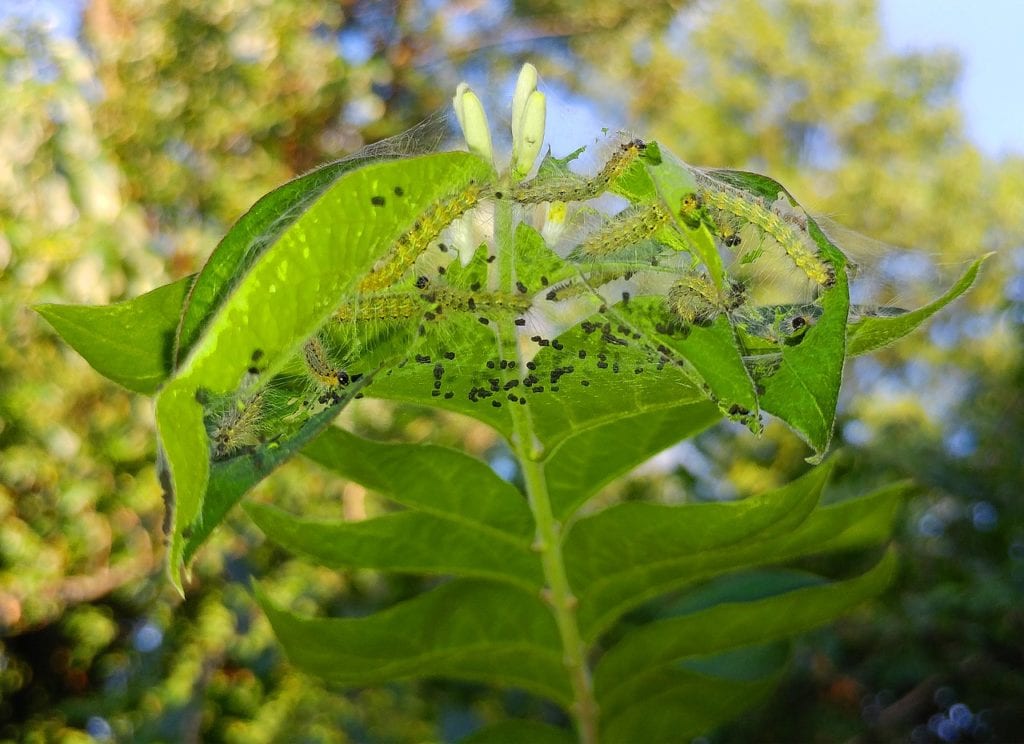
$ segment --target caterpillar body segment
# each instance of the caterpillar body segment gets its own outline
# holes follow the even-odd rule
[[[391,249],[359,283],[359,292],[370,292],[379,291],[393,285],[403,277],[416,261],[449,225],[490,195],[491,189],[473,181],[462,191],[434,203],[416,220],[412,226],[397,239]]]
[[[648,205],[629,209],[607,222],[583,240],[570,254],[570,260],[599,260],[620,252],[630,246],[651,238],[665,227],[671,224],[672,216],[660,202]]]
[[[532,307],[532,298],[522,294],[502,292],[476,292],[445,287],[424,293],[423,299],[435,305],[441,313],[445,311],[467,313],[475,313],[485,316],[494,316],[499,317],[525,313]]]
[[[551,302],[559,302],[583,296],[592,294],[599,288],[619,279],[631,279],[633,272],[633,268],[623,270],[608,270],[594,271],[583,276],[568,280],[551,287],[545,295],[545,299]]]
[[[744,228],[750,226],[761,234],[769,237],[779,245],[796,267],[819,286],[830,287],[835,281],[835,269],[819,255],[818,247],[807,231],[807,216],[792,206],[784,195],[768,206],[757,197],[702,177],[699,181],[697,191],[683,197],[680,206],[680,216],[686,226],[694,228],[704,223],[726,246],[735,250],[741,245]],[[759,246],[756,246],[741,259],[750,263],[761,255]]]
[[[688,273],[681,276],[670,288],[667,297],[668,308],[683,325],[707,325],[714,321],[719,314],[732,312],[741,308],[746,300],[746,286],[738,282],[730,282],[724,291],[719,290],[709,278],[699,273]]]
[[[592,188],[596,188],[598,194],[603,193],[619,178],[623,175],[636,160],[646,152],[647,144],[642,140],[635,138],[620,145],[594,177],[589,180]]]
[[[320,385],[326,387],[340,387],[347,386],[351,380],[347,372],[332,363],[322,341],[317,337],[313,337],[303,347],[303,358],[309,375]]]
[[[640,139],[633,139],[620,145],[607,160],[597,174],[589,178],[575,175],[563,178],[539,176],[515,187],[510,191],[509,196],[513,201],[523,204],[534,204],[546,202],[566,202],[590,200],[605,192],[647,149],[647,144]]]
[[[266,403],[264,393],[260,391],[252,395],[231,401],[224,409],[215,414],[208,429],[211,441],[212,456],[214,460],[222,460],[252,449],[264,442],[264,424]]]
[[[670,310],[683,325],[705,325],[711,323],[723,309],[718,290],[710,280],[699,274],[690,274],[682,277],[673,284],[668,293],[667,302]]]
[[[648,295],[664,296],[673,280],[681,275],[692,273],[698,264],[691,256],[674,253],[617,257],[578,264],[576,274],[551,284],[542,296],[545,301],[557,302],[593,293],[602,287],[618,280],[629,283],[627,288],[637,296]]]
[[[447,338],[449,342],[455,341],[460,326],[453,321],[469,318],[484,325],[507,320],[523,326],[533,303],[532,295],[517,293],[483,291],[475,282],[470,289],[425,285],[422,290],[402,290],[367,296],[355,303],[343,305],[337,310],[330,325],[331,333],[359,356],[382,345],[398,349],[419,343],[418,338],[429,336],[434,339]]]
[[[363,323],[401,321],[417,318],[429,313],[433,316],[427,319],[432,320],[448,312],[475,313],[481,315],[508,315],[525,313],[531,308],[532,300],[529,296],[513,293],[463,290],[450,287],[428,288],[421,291],[405,291],[368,296],[356,303],[343,305],[335,312],[334,320],[341,323]]]
[[[396,292],[386,294],[370,295],[353,303],[341,305],[335,312],[334,320],[340,323],[365,323],[377,321],[385,323],[401,321],[415,318],[428,308],[419,292]]]
[[[340,402],[342,398],[342,391],[352,382],[359,379],[361,375],[351,375],[342,367],[334,363],[323,342],[317,335],[304,344],[302,351],[302,356],[306,374],[311,384],[316,402],[326,405],[332,405]]]

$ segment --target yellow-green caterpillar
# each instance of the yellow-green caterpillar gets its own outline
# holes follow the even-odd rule
[[[264,433],[263,428],[265,412],[265,402],[263,390],[252,395],[230,402],[226,408],[216,414],[209,429],[213,459],[218,460],[225,459],[242,451],[254,448],[264,441]]]
[[[412,267],[416,260],[440,234],[449,225],[479,203],[488,191],[485,187],[472,181],[464,190],[441,200],[432,205],[414,222],[413,226],[399,237],[389,251],[361,281],[358,288],[362,292],[378,291],[393,285]]]
[[[323,343],[319,337],[313,336],[303,347],[302,355],[306,370],[318,394],[317,398],[320,403],[336,403],[340,401],[340,389],[349,385],[351,379],[347,371],[333,363]]]
[[[573,251],[570,257],[578,260],[600,259],[620,251],[624,248],[650,238],[662,228],[671,223],[671,215],[663,205],[657,203],[629,210],[607,222],[581,242]]]
[[[762,200],[734,189],[710,183],[704,178],[700,189],[683,197],[680,207],[680,214],[685,224],[693,228],[702,221],[711,221],[710,228],[716,232],[726,246],[733,248],[740,244],[742,227],[749,224],[778,243],[795,265],[811,280],[824,287],[830,287],[836,279],[833,267],[821,258],[816,245],[806,230],[806,220],[801,221],[797,212],[791,208],[787,211],[766,207]],[[705,213],[708,209],[715,210],[717,219],[708,220]]]
[[[696,273],[688,273],[681,276],[671,287],[667,296],[668,307],[683,325],[706,325],[712,322],[719,314],[737,309],[745,300],[745,289],[743,284],[732,282],[724,296],[707,276]]]
[[[620,145],[613,153],[596,175],[590,178],[562,179],[554,179],[539,177],[514,187],[508,195],[512,200],[524,204],[534,204],[544,202],[558,202],[581,201],[592,199],[606,191],[613,182],[620,177],[647,148],[646,143],[638,139],[633,139]]]
[[[353,303],[343,305],[335,312],[334,320],[344,323],[355,323],[401,321],[429,315],[428,320],[432,320],[447,312],[474,313],[482,317],[521,314],[527,312],[532,304],[532,299],[527,295],[502,292],[486,292],[445,287],[425,288],[421,291],[405,291],[368,295]]]

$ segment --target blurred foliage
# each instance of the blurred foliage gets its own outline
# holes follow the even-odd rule
[[[987,741],[1014,738],[1023,727],[1024,560],[1022,330],[1024,323],[1024,159],[991,161],[965,138],[954,97],[959,61],[946,54],[893,55],[883,48],[872,1],[730,0],[715,4],[581,2],[449,3],[147,0],[91,0],[69,35],[7,15],[0,24],[0,479],[0,739],[173,741],[450,741],[501,715],[550,718],[554,711],[526,695],[488,693],[469,685],[399,685],[338,695],[286,667],[245,587],[249,575],[260,575],[282,596],[334,614],[357,615],[419,590],[418,581],[387,581],[364,571],[344,576],[288,561],[237,514],[200,555],[186,601],[174,598],[161,572],[163,507],[153,471],[152,415],[146,402],[102,380],[25,308],[30,302],[106,302],[130,297],[196,270],[227,227],[258,197],[293,174],[408,127],[443,104],[460,78],[503,92],[522,60],[535,61],[549,83],[596,108],[596,119],[656,138],[693,163],[767,170],[788,185],[801,202],[869,235],[912,249],[896,254],[865,244],[863,263],[890,281],[893,304],[916,305],[939,275],[988,250],[998,252],[975,291],[913,340],[852,365],[848,373],[838,493],[909,474],[924,486],[908,512],[902,537],[905,572],[888,598],[803,641],[803,653],[772,702],[709,740]],[[760,493],[803,472],[805,449],[779,425],[758,440],[722,426],[644,469],[639,478],[611,486],[606,498],[705,498]],[[454,417],[368,401],[346,414],[348,424],[367,436],[457,444],[500,466],[503,451],[491,433]],[[295,512],[356,517],[380,508],[372,494],[336,482],[304,463],[290,463],[255,494]]]

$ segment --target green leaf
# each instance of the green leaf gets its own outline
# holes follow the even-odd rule
[[[175,338],[175,364],[180,363],[201,334],[205,326],[212,318],[215,308],[226,300],[231,290],[260,256],[302,215],[305,210],[345,173],[367,164],[371,159],[355,157],[325,165],[290,181],[263,196],[238,220],[215,248],[189,294]]]
[[[781,669],[754,680],[723,679],[678,668],[660,668],[645,675],[631,687],[632,698],[618,710],[610,711],[602,710],[602,737],[609,742],[645,741],[654,742],[687,741],[733,719],[740,713],[764,701],[775,688],[781,676]]]
[[[908,480],[888,485],[867,495],[816,509],[797,529],[785,534],[780,534],[761,544],[750,546],[748,555],[737,555],[737,566],[758,564],[751,558],[759,554],[771,556],[771,562],[776,563],[818,553],[837,552],[860,549],[881,544],[891,538],[893,528],[905,498],[914,487]]]
[[[670,350],[690,364],[700,379],[724,410],[743,411],[752,422],[757,422],[758,401],[753,382],[745,364],[735,333],[727,317],[721,314],[709,325],[684,328],[670,318],[663,297],[644,297],[631,300],[626,307],[617,308],[617,313],[644,334],[656,348]]]
[[[304,454],[335,473],[381,493],[406,506],[509,537],[532,538],[533,522],[528,506],[519,491],[512,485],[502,480],[484,463],[455,450],[434,445],[395,444],[375,442],[333,427],[305,448]]]
[[[447,195],[464,189],[472,182],[491,178],[491,166],[472,154],[455,152],[375,164],[345,173],[257,258],[218,308],[181,367],[156,398],[156,418],[168,481],[175,504],[168,561],[172,579],[180,587],[178,573],[183,557],[183,531],[200,513],[209,475],[209,447],[198,397],[205,391],[217,396],[233,394],[258,355],[265,380],[277,373],[344,300],[359,280],[429,206]],[[204,271],[216,271],[217,263],[212,263]]]
[[[651,357],[645,349],[624,346],[618,356],[623,376],[630,376],[628,384],[608,370],[596,370],[597,354],[605,349],[596,333],[588,334],[578,324],[556,338],[566,351],[560,351],[550,346],[542,348],[532,360],[537,384],[504,391],[500,386],[513,378],[527,377],[531,371],[509,373],[507,381],[499,369],[500,361],[513,355],[501,355],[492,331],[471,316],[450,318],[444,336],[431,346],[428,339],[415,348],[417,353],[436,361],[445,353],[454,355],[458,363],[444,367],[444,391],[453,393],[451,398],[434,396],[430,372],[434,362],[423,365],[407,364],[376,380],[369,391],[373,396],[411,403],[429,405],[468,415],[493,427],[510,439],[512,435],[509,394],[527,398],[539,452],[552,451],[575,434],[610,423],[622,416],[623,411],[642,413],[706,401],[706,394],[685,373],[672,365],[648,374],[634,375],[636,367],[652,368]],[[497,381],[498,390],[486,397],[473,398],[468,391],[480,387],[490,390],[490,380]],[[551,374],[571,364],[575,369],[553,385]],[[576,353],[580,349],[590,352],[585,362],[578,359]],[[496,371],[479,368],[489,361]],[[680,438],[689,430],[683,421]]]
[[[251,365],[253,350],[261,350],[264,379],[275,373],[351,293],[356,283],[428,207],[443,197],[464,190],[470,182],[488,180],[491,166],[468,153],[450,152],[393,162],[377,163],[344,173],[270,246],[265,248],[215,313],[174,382],[207,388],[214,393],[231,394]],[[217,255],[203,272],[218,270]],[[393,196],[396,187],[404,196]]]
[[[848,355],[855,356],[872,352],[893,343],[912,332],[933,315],[966,292],[974,283],[982,265],[992,254],[988,254],[973,262],[960,279],[944,294],[934,301],[916,310],[891,317],[867,316],[851,324],[848,330]]]
[[[790,639],[753,646],[746,646],[742,648],[679,662],[678,666],[689,671],[716,678],[740,681],[756,681],[780,672],[789,660],[793,645]],[[791,581],[792,586],[774,591],[761,591],[760,596],[771,596],[781,591],[813,585],[806,580],[806,574],[803,581],[799,583]],[[758,572],[755,577],[759,581],[770,581],[768,572]],[[751,599],[756,597],[745,595],[736,599]],[[775,571],[774,575],[778,576],[781,572]],[[669,616],[683,613],[675,612]],[[823,583],[819,580],[815,584]]]
[[[48,321],[67,343],[86,359],[94,369],[113,381],[133,391],[147,395],[154,393],[170,373],[173,338],[187,293],[195,277],[190,276],[156,289],[130,300],[105,306],[90,306],[47,304],[36,305],[34,309]]]
[[[867,496],[814,510],[794,531],[782,522],[754,538],[718,549],[699,552],[663,555],[662,560],[652,559],[635,567],[626,564],[593,581],[580,594],[580,625],[585,638],[594,639],[625,611],[658,594],[734,570],[769,564],[779,564],[805,556],[865,548],[881,544],[889,538],[902,500],[910,488],[909,484],[901,483],[887,487]]]
[[[790,591],[771,597],[742,602],[727,602],[679,617],[654,622],[637,629],[606,653],[596,667],[594,677],[595,692],[603,709],[613,712],[627,707],[636,697],[634,688],[648,671],[673,662],[792,636],[826,623],[860,603],[880,593],[891,582],[896,570],[896,555],[890,550],[876,566],[857,578]]]
[[[560,379],[559,383],[566,395],[542,395],[532,400],[531,410],[535,433],[545,451],[551,451],[582,431],[603,426],[621,418],[624,412],[642,413],[678,407],[685,404],[706,402],[706,395],[693,380],[677,368],[667,365],[660,371],[652,368],[653,362],[646,350],[632,347],[623,347],[618,360],[620,371],[619,375],[596,368],[598,353],[605,348],[599,345],[598,332],[588,334],[581,324],[557,337],[567,350],[590,350],[586,361],[572,363],[576,371]],[[544,348],[534,359],[542,371],[567,364],[552,349]],[[682,422],[681,437],[686,435],[689,426]],[[645,368],[645,374],[633,374],[637,367]],[[544,376],[541,382],[550,388],[549,377]],[[590,384],[584,388],[581,383],[585,380]]]
[[[369,685],[402,678],[439,676],[520,687],[568,706],[572,699],[554,619],[537,594],[480,580],[458,579],[372,616],[353,619],[302,618],[279,608],[258,590],[256,594],[291,662],[301,669],[331,682],[349,686]]]
[[[834,431],[836,412],[846,354],[846,336],[849,311],[849,289],[843,256],[828,240],[813,221],[808,220],[808,232],[835,269],[835,283],[823,292],[820,302],[823,314],[804,335],[799,344],[782,348],[778,368],[769,375],[758,378],[765,390],[760,399],[763,409],[779,417],[807,442],[815,452],[810,462],[818,463],[827,451]]]
[[[562,446],[567,440],[590,429],[605,426],[622,417],[624,410],[640,414],[706,401],[707,397],[694,377],[673,365],[657,365],[656,344],[608,347],[596,329],[611,319],[599,313],[556,336],[532,358],[529,369],[503,374],[500,362],[516,361],[514,352],[502,352],[490,325],[482,325],[475,314],[450,315],[442,332],[428,326],[426,335],[416,338],[407,355],[432,360],[420,365],[411,363],[391,369],[375,381],[369,393],[377,397],[438,407],[471,416],[497,429],[509,439],[513,434],[509,405],[528,398],[539,457]],[[517,275],[528,291],[542,297],[555,284],[578,275],[578,269],[557,256],[533,229],[522,226],[516,231]],[[468,290],[479,279],[475,272],[485,255],[479,252],[466,270],[454,265],[445,277],[452,285]],[[436,363],[454,357],[454,363],[444,363],[443,388],[437,391],[430,373]],[[608,352],[627,381],[597,366],[603,352]],[[676,441],[696,430],[683,418]],[[470,394],[477,389],[485,389],[485,396]],[[643,369],[646,374],[636,375],[635,369]],[[573,371],[559,377],[569,367]],[[505,390],[503,384],[515,385]]]
[[[510,583],[527,590],[539,591],[543,584],[540,561],[527,540],[514,540],[502,533],[431,514],[407,511],[390,514],[354,523],[296,518],[279,509],[249,502],[245,507],[248,514],[268,538],[284,548],[312,559],[319,565],[334,568],[366,568],[397,572],[436,575],[443,574],[491,579]]]
[[[584,503],[604,486],[656,454],[684,439],[694,436],[722,418],[718,407],[709,401],[647,411],[633,415],[621,415],[601,425],[588,427],[568,436],[547,454],[544,467],[553,512],[556,519],[564,522]]]
[[[695,229],[688,226],[680,219],[679,210],[683,199],[697,190],[697,184],[692,171],[689,167],[669,152],[659,148],[660,157],[657,162],[646,166],[662,201],[673,216],[677,228],[685,238],[695,256],[705,265],[712,280],[719,289],[724,288],[725,276],[725,268],[713,237],[706,226],[702,225]]]
[[[263,196],[236,222],[214,250],[189,295],[175,338],[175,365],[179,364],[204,330],[217,308],[226,300],[234,286],[248,271],[256,260],[288,230],[314,202],[347,173],[373,163],[401,157],[426,154],[434,151],[448,131],[447,118],[443,116],[429,119],[405,133],[376,143],[348,157],[319,167],[286,183]]]
[[[817,503],[831,468],[822,466],[782,488],[743,501],[670,506],[628,501],[576,522],[565,539],[564,552],[571,583],[579,598],[579,621],[584,637],[592,640],[625,611],[654,596],[737,565],[735,561],[745,555],[748,560],[765,560],[772,553],[759,550],[752,559],[749,546],[757,544],[756,536],[768,542],[778,534],[787,534],[804,521]]]
[[[516,277],[535,292],[542,292],[568,279],[578,278],[578,269],[567,262],[550,248],[540,233],[530,225],[523,223],[516,228],[515,237]]]
[[[389,496],[413,510],[355,523],[302,520],[270,507],[250,503],[246,510],[268,537],[284,547],[316,559],[320,564],[339,568],[360,567],[432,574],[444,573],[491,578],[537,592],[543,584],[539,559],[531,547],[534,526],[524,499],[514,487],[498,478],[485,464],[456,451],[437,446],[386,444],[363,439],[337,428],[330,428],[307,448],[306,454],[330,470]]]
[[[569,731],[533,721],[519,720],[507,720],[486,727],[460,740],[459,744],[523,744],[527,741],[531,744],[576,744],[577,740]]]

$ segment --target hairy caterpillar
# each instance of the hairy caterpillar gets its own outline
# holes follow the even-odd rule
[[[608,189],[611,184],[623,174],[638,157],[646,151],[647,147],[646,143],[638,139],[633,139],[620,145],[606,162],[598,173],[590,178],[578,177],[574,179],[547,178],[539,176],[512,189],[508,196],[514,201],[525,204],[534,204],[544,202],[558,202],[583,201],[595,198]]]
[[[751,225],[774,240],[785,252],[793,263],[811,280],[824,287],[830,287],[835,281],[834,269],[819,256],[817,247],[806,231],[806,217],[801,215],[783,198],[766,207],[760,199],[736,190],[710,183],[708,179],[701,179],[700,189],[683,197],[680,207],[680,215],[685,225],[694,228],[704,221],[716,233],[727,247],[736,248],[742,241],[740,232],[745,225]],[[759,248],[750,252],[742,259],[749,263],[762,255]],[[708,216],[708,210],[715,210],[715,219]]]
[[[393,292],[367,296],[354,303],[343,305],[335,312],[334,320],[344,323],[352,322],[361,323],[377,321],[385,322],[412,319],[430,313],[433,319],[446,312],[475,313],[481,316],[521,314],[527,312],[532,304],[531,298],[521,294],[498,292],[484,292],[458,289],[450,287],[441,287],[414,291]]]
[[[389,251],[360,282],[359,290],[363,292],[379,291],[394,284],[406,273],[416,260],[439,235],[449,225],[479,203],[486,193],[485,187],[473,181],[462,191],[434,203],[414,222],[413,226],[399,237]]]
[[[598,271],[592,272],[583,277],[568,280],[550,289],[545,295],[545,299],[552,302],[560,302],[570,299],[592,294],[597,288],[619,279],[630,279],[635,269],[631,267],[627,269]]]
[[[670,213],[659,203],[628,210],[609,221],[582,241],[570,254],[570,259],[602,258],[615,253],[630,245],[640,242],[651,237],[671,221]]]
[[[821,314],[821,309],[814,306],[809,306],[798,311],[786,314],[778,323],[779,333],[783,341],[791,341],[801,336],[812,326],[816,323]]]
[[[353,379],[346,370],[333,363],[320,337],[314,336],[303,346],[302,355],[306,371],[313,384],[318,402],[324,404],[335,404],[341,401],[340,389],[348,386]]]
[[[212,460],[225,460],[241,453],[252,452],[258,448],[297,431],[319,405],[327,407],[341,403],[346,398],[345,389],[363,378],[364,374],[352,374],[334,362],[326,338],[318,334],[305,342],[283,371],[271,379],[261,382],[257,364],[263,354],[258,350],[253,352],[252,365],[238,392],[228,399],[221,398],[210,402],[206,393],[197,394],[197,400],[207,407],[206,426],[211,443]]]
[[[259,391],[254,394],[232,401],[222,410],[215,414],[208,429],[211,441],[213,460],[226,459],[242,451],[254,448],[264,442],[264,432],[265,400],[263,391]]]
[[[786,305],[743,308],[733,319],[742,344],[748,353],[761,354],[785,345],[790,346],[801,344],[806,333],[818,322],[823,312],[821,306],[814,304],[792,304]]]
[[[730,312],[742,306],[745,300],[745,287],[741,283],[731,282],[727,291],[724,295],[717,289],[710,279],[701,274],[689,273],[680,277],[671,287],[667,296],[667,304],[672,313],[685,325],[707,325],[723,312]]]

